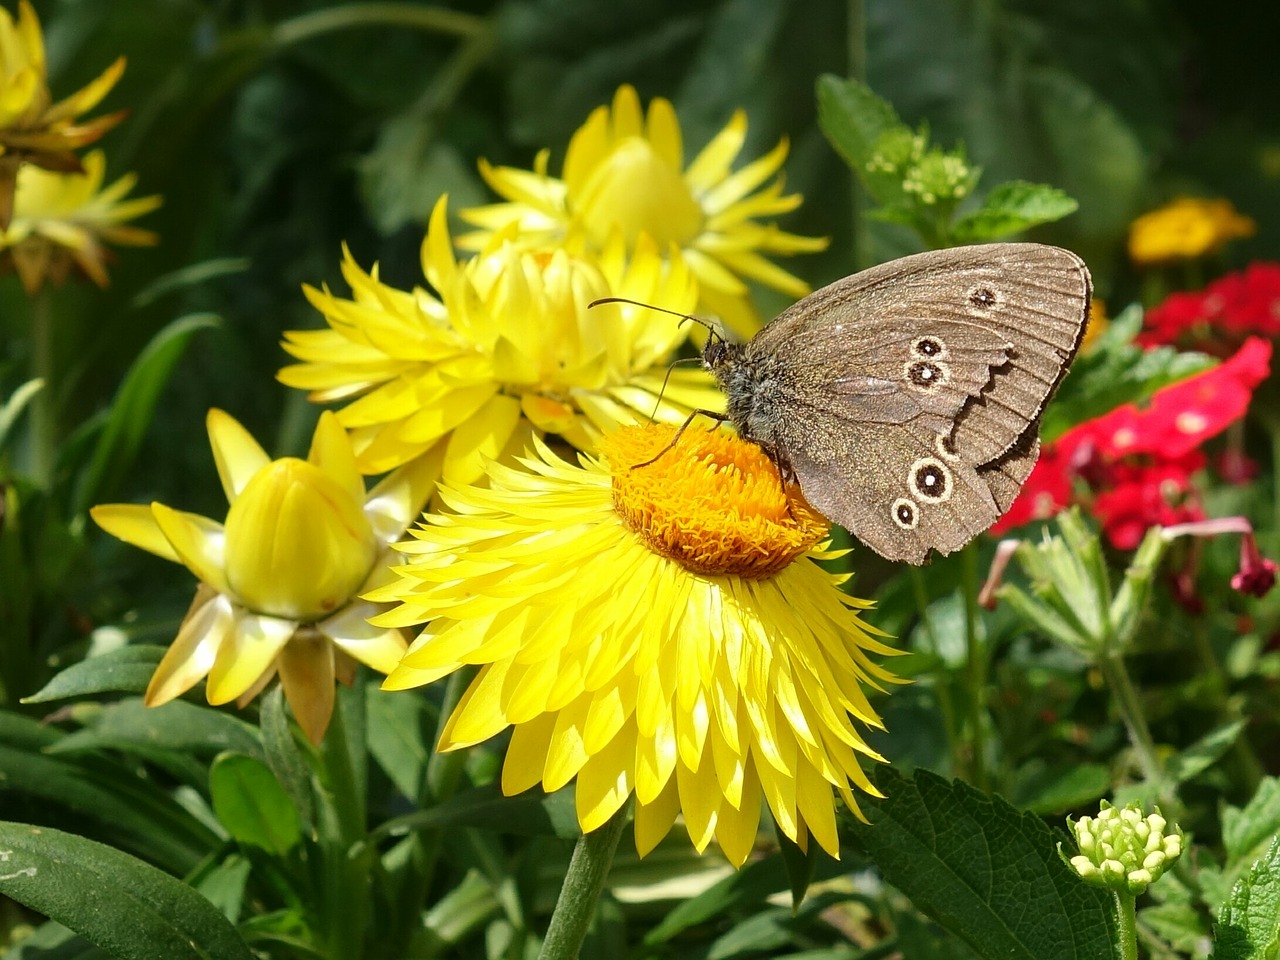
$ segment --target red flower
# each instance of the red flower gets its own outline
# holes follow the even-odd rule
[[[1157,391],[1144,409],[1130,403],[1074,428],[1046,446],[1041,457],[1009,511],[993,529],[995,534],[1035,519],[1044,519],[1080,499],[1080,487],[1112,544],[1121,549],[1134,549],[1150,526],[1183,523],[1204,518],[1191,476],[1207,464],[1199,446],[1245,414],[1254,388],[1269,375],[1270,342],[1252,337],[1228,360],[1214,368]]]
[[[1232,577],[1231,584],[1234,589],[1255,597],[1262,597],[1274,586],[1280,566],[1261,554],[1253,534],[1249,533],[1241,538],[1241,564],[1239,572]]]
[[[1271,338],[1280,335],[1280,263],[1254,263],[1245,270],[1222,277],[1200,292],[1172,294],[1162,303],[1147,312],[1138,342],[1145,346],[1168,344],[1195,348],[1222,355],[1231,352],[1246,336],[1255,335]]]

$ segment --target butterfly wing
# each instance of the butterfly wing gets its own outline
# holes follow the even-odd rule
[[[1066,250],[1034,244],[992,244],[919,254],[859,273],[816,292],[776,318],[744,350],[744,365],[753,375],[750,409],[738,419],[741,432],[765,444],[793,473],[811,504],[892,559],[922,563],[930,548],[949,553],[989,526],[1007,508],[1038,456],[1037,421],[1082,339],[1090,295],[1089,273],[1081,260]]]

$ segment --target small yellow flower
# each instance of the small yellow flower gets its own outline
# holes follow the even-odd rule
[[[159,195],[124,199],[136,184],[136,177],[129,173],[103,189],[106,160],[101,150],[93,150],[84,157],[83,172],[52,172],[28,165],[19,170],[13,217],[7,229],[0,231],[0,271],[15,269],[29,295],[37,292],[46,280],[56,284],[63,283],[74,266],[101,288],[110,282],[105,268],[109,253],[105,243],[129,246],[154,245],[158,239],[153,232],[124,223],[157,208],[163,200]]]
[[[757,446],[729,434],[690,426],[675,444],[672,426],[621,427],[600,446],[608,464],[583,456],[581,467],[561,461],[539,442],[521,469],[492,463],[487,486],[454,487],[441,493],[453,514],[432,516],[401,549],[408,561],[393,570],[399,578],[369,596],[400,605],[373,621],[388,628],[428,624],[383,686],[398,690],[429,683],[468,664],[482,667],[442,731],[440,750],[465,748],[513,728],[501,778],[508,796],[540,784],[552,792],[576,777],[576,805],[581,829],[590,832],[608,821],[634,792],[636,845],[644,855],[666,835],[680,812],[693,843],[702,851],[714,836],[732,863],[742,865],[756,840],[762,798],[782,832],[803,846],[810,835],[831,855],[839,855],[833,789],[857,813],[853,788],[876,794],[858,758],[882,759],[866,744],[862,728],[882,725],[864,691],[896,680],[868,656],[893,652],[859,616],[870,604],[840,590],[847,577],[827,572],[817,561],[839,556],[822,543],[828,524],[799,498],[787,499],[776,469]]]
[[[284,349],[303,362],[280,370],[282,383],[307,390],[316,403],[354,399],[337,414],[354,439],[362,472],[380,473],[435,450],[443,460],[446,481],[467,484],[481,476],[485,459],[514,455],[526,447],[531,430],[560,435],[580,449],[590,449],[604,431],[654,415],[667,422],[681,422],[693,408],[721,409],[724,401],[705,370],[675,369],[663,390],[669,356],[689,334],[676,320],[633,305],[611,304],[586,309],[598,297],[621,296],[684,312],[694,307],[695,285],[681,262],[664,263],[652,241],[642,241],[628,258],[618,242],[608,244],[597,258],[576,257],[563,250],[529,250],[496,236],[486,250],[463,264],[456,261],[448,230],[445,200],[434,209],[422,250],[423,271],[439,298],[424,290],[395,291],[358,267],[348,252],[342,268],[354,299],[306,287],[307,298],[325,315],[329,330],[286,332]]]
[[[1131,224],[1128,245],[1130,258],[1137,266],[1149,266],[1180,260],[1192,259],[1215,253],[1231,240],[1252,236],[1256,231],[1256,224],[1252,219],[1239,213],[1228,200],[1180,197],[1157,209],[1139,217]]]
[[[401,537],[431,493],[433,470],[425,461],[391,475],[366,495],[348,438],[332,413],[321,414],[307,459],[271,459],[237,421],[217,409],[208,415],[208,428],[218,472],[231,505],[224,524],[154,503],[149,506],[120,504],[94,506],[90,514],[100,527],[120,539],[189,568],[202,583],[175,640],[150,681],[145,700],[154,707],[180,696],[207,675],[206,697],[211,704],[251,700],[277,673],[301,729],[318,744],[333,712],[335,678],[351,683],[357,660],[385,674],[394,668],[408,644],[399,629],[371,627],[366,618],[379,608],[357,595],[387,579],[388,544]]]
[[[459,239],[462,246],[476,249],[494,232],[517,223],[520,234],[534,242],[559,243],[581,231],[589,245],[598,249],[617,233],[630,245],[644,235],[675,248],[697,278],[700,292],[698,310],[716,315],[741,334],[753,333],[759,322],[744,280],[754,280],[797,298],[810,291],[804,282],[767,259],[767,255],[824,250],[827,240],[790,234],[759,220],[787,213],[803,202],[799,194],[784,194],[780,170],[789,148],[785,139],[766,155],[734,171],[731,166],[744,146],[747,127],[746,115],[740,110],[686,168],[681,129],[671,102],[656,97],[644,114],[635,88],[625,84],[616,91],[612,107],[598,107],[570,140],[561,179],[547,175],[549,151],[539,152],[532,171],[480,164],[481,175],[507,202],[462,211],[463,218],[483,229]]]
[[[0,228],[7,226],[11,215],[15,178],[21,164],[30,163],[55,171],[78,171],[81,165],[73,150],[93,142],[125,116],[123,111],[78,124],[75,118],[96,106],[117,82],[125,67],[124,57],[119,58],[98,77],[73,95],[54,105],[47,81],[47,67],[41,26],[29,0],[20,0],[17,22],[6,10],[0,9]]]

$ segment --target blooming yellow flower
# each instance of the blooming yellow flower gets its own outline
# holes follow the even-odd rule
[[[767,255],[824,250],[828,240],[790,234],[759,220],[787,213],[803,202],[799,194],[784,194],[780,170],[789,148],[785,138],[770,152],[735,171],[731,167],[744,145],[748,125],[740,110],[688,166],[684,166],[682,132],[671,102],[656,97],[644,114],[635,88],[625,84],[617,90],[611,107],[598,107],[569,141],[561,178],[548,176],[549,151],[539,152],[532,171],[480,164],[481,175],[506,202],[461,211],[463,218],[483,229],[459,239],[462,247],[479,248],[492,232],[517,223],[521,235],[536,241],[558,243],[580,231],[588,244],[598,249],[619,232],[630,245],[644,235],[676,248],[699,280],[699,310],[717,315],[741,334],[753,333],[759,322],[744,279],[754,280],[798,298],[810,291],[804,282],[767,259]]]
[[[521,469],[493,463],[485,486],[455,487],[441,492],[453,514],[432,516],[399,549],[407,556],[394,581],[369,596],[400,605],[373,620],[386,628],[428,624],[383,686],[397,690],[429,683],[471,663],[482,668],[442,731],[440,750],[471,746],[513,727],[501,785],[507,795],[541,784],[551,792],[576,777],[576,807],[583,832],[608,821],[635,792],[635,844],[644,855],[664,837],[680,812],[699,851],[715,837],[732,863],[742,865],[755,841],[763,798],[784,834],[803,845],[811,834],[826,851],[839,855],[833,789],[857,812],[852,787],[875,794],[858,756],[882,759],[866,745],[860,726],[881,726],[863,688],[895,681],[868,656],[893,652],[859,616],[870,604],[841,591],[845,579],[814,562],[838,556],[822,543],[828,524],[799,498],[787,499],[776,469],[755,444],[695,424],[678,436],[672,426],[623,427],[600,445],[608,464],[583,456],[581,467],[562,461],[540,442]]]
[[[94,141],[124,117],[123,111],[78,124],[75,118],[96,106],[120,78],[126,64],[123,56],[82,89],[54,105],[47,81],[47,67],[41,26],[29,0],[20,0],[17,22],[6,10],[0,9],[0,227],[7,226],[12,209],[15,178],[21,164],[28,163],[58,171],[79,171],[81,163],[73,151]]]
[[[270,459],[249,433],[230,416],[216,409],[209,412],[208,428],[216,465],[231,507],[224,523],[155,503],[100,505],[90,511],[96,523],[115,537],[188,567],[202,582],[175,640],[152,677],[144,699],[154,707],[181,695],[207,675],[206,697],[211,704],[251,700],[277,673],[300,726],[314,743],[323,737],[333,709],[335,678],[350,683],[357,660],[385,674],[395,666],[408,645],[398,629],[372,626],[365,619],[379,608],[357,596],[387,578],[388,544],[401,537],[432,491],[432,469],[425,461],[390,475],[366,495],[348,438],[331,412],[321,414],[307,459]]]
[[[663,390],[668,358],[689,332],[676,320],[633,305],[609,304],[588,309],[589,302],[618,295],[686,312],[694,306],[695,285],[682,262],[664,263],[653,241],[642,241],[628,257],[619,242],[609,243],[597,258],[576,257],[563,250],[532,250],[512,244],[500,233],[481,254],[462,264],[455,259],[447,225],[446,201],[442,199],[434,210],[422,250],[423,272],[439,298],[420,288],[409,292],[392,289],[357,266],[348,251],[342,268],[354,299],[306,287],[307,298],[324,314],[330,329],[286,332],[285,349],[302,362],[279,371],[283,383],[308,390],[317,403],[356,398],[337,414],[354,439],[362,471],[380,473],[434,450],[442,457],[446,481],[469,483],[480,477],[485,459],[517,454],[526,447],[531,429],[560,435],[577,447],[589,450],[604,431],[655,415],[661,420],[678,423],[694,408],[721,409],[724,401],[705,370],[673,370]]]
[[[1239,213],[1228,200],[1180,197],[1161,207],[1137,218],[1130,226],[1128,246],[1130,258],[1136,265],[1145,266],[1195,258],[1215,253],[1231,240],[1251,236],[1256,232],[1256,224],[1252,219]]]
[[[47,279],[56,284],[63,282],[74,266],[103,288],[109,283],[105,265],[110,253],[103,243],[133,246],[152,245],[158,240],[154,233],[125,223],[158,207],[163,199],[157,195],[124,200],[136,183],[136,177],[129,173],[103,189],[106,160],[101,150],[93,150],[84,157],[83,172],[52,172],[28,165],[19,170],[13,217],[7,229],[0,231],[0,271],[15,269],[29,295],[37,291]]]

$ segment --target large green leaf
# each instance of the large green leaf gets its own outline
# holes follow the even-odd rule
[[[177,700],[158,707],[146,707],[141,699],[130,698],[117,703],[105,705],[88,726],[61,739],[49,752],[66,753],[107,749],[135,750],[150,754],[158,750],[169,750],[210,756],[227,749],[261,756],[261,749],[256,728],[222,711]]]
[[[113,848],[62,831],[0,821],[0,848],[5,851],[4,871],[0,871],[0,893],[63,924],[122,960],[252,960],[253,956],[233,926],[199,893],[162,871]]]
[[[1059,840],[1037,816],[1020,813],[1002,799],[987,797],[961,781],[950,782],[922,770],[909,779],[888,768],[876,769],[875,781],[886,799],[858,798],[869,824],[847,817],[841,833],[875,861],[885,879],[903,892],[920,911],[966,942],[979,957],[1007,960],[1075,960],[1112,957],[1115,932],[1110,898],[1102,891],[1085,885],[1061,860],[1055,847]]]

